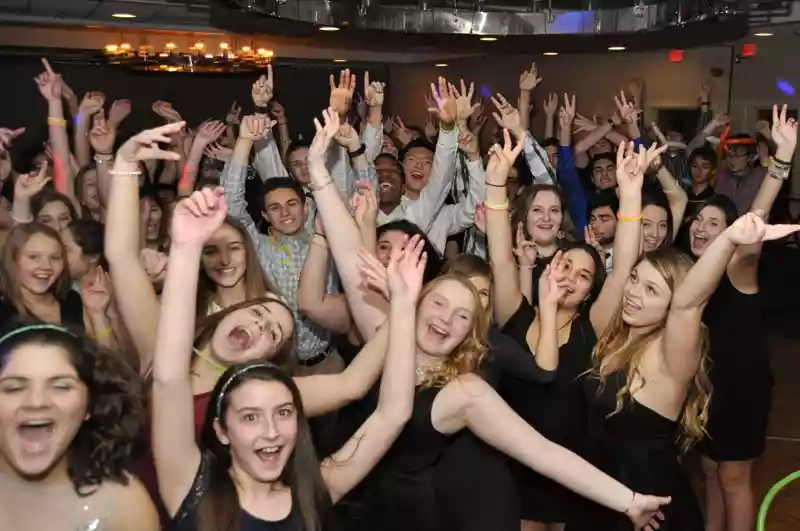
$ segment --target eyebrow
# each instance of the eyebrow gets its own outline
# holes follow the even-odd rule
[[[57,380],[68,379],[77,382],[81,380],[77,376],[70,374],[61,374],[48,377],[46,381],[51,382]],[[31,378],[23,376],[17,376],[11,375],[9,376],[5,376],[0,378],[0,382],[11,381],[23,382],[27,382],[31,380]]]
[[[276,322],[277,327],[280,332],[280,342],[281,340],[282,342],[286,335],[284,330],[280,322]],[[259,306],[262,306],[265,311],[271,315],[273,315],[272,311],[268,306],[269,303],[264,303]]]

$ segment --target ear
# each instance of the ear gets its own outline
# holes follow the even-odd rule
[[[222,444],[226,446],[230,444],[230,440],[227,436],[218,418],[215,418],[213,422],[213,428],[218,439]]]
[[[266,212],[262,210],[260,213],[262,217],[267,223],[271,223]]]

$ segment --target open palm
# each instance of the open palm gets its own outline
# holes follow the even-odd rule
[[[212,189],[206,188],[195,192],[189,197],[179,202],[174,208],[172,220],[171,235],[173,244],[186,244],[202,246],[220,228],[224,221],[227,213],[227,207],[223,193],[223,188]]]
[[[402,251],[398,250],[393,251],[387,270],[388,287],[392,298],[403,297],[410,301],[415,301],[419,295],[427,261],[427,255],[424,251],[425,241],[417,235],[412,237]]]

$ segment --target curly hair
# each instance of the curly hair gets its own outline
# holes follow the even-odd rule
[[[100,348],[84,335],[56,325],[17,323],[15,326],[5,329],[6,333],[0,341],[0,373],[16,349],[24,345],[38,345],[54,347],[63,350],[76,371],[80,380],[88,389],[88,399],[86,417],[70,445],[66,455],[69,477],[77,494],[83,496],[91,495],[103,481],[109,480],[127,484],[131,467],[131,454],[138,437],[144,412],[141,396],[141,384],[138,374],[116,354]]]
[[[474,286],[465,275],[453,271],[440,277],[425,285],[419,297],[418,308],[430,292],[443,282],[454,281],[460,284],[472,293],[475,306],[471,327],[466,337],[454,350],[441,365],[427,373],[419,385],[421,388],[436,387],[443,387],[462,374],[475,373],[488,352],[488,337],[490,325],[490,318],[481,310],[480,297]]]

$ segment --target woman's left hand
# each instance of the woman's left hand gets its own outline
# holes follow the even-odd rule
[[[737,219],[731,226],[726,229],[724,233],[733,244],[738,246],[743,245],[750,245],[766,241],[780,239],[800,230],[800,225],[790,225],[786,224],[772,225],[767,224],[763,219],[764,211],[757,211],[755,212],[749,212]]]
[[[394,250],[387,268],[387,274],[388,284],[392,300],[402,299],[407,302],[415,303],[421,290],[428,254],[424,252],[425,240],[417,235],[411,238],[403,250]]]
[[[772,138],[776,144],[776,157],[786,162],[791,162],[796,148],[798,129],[798,122],[793,118],[787,118],[787,105],[783,104],[779,114],[777,105],[773,105],[773,116],[771,134]]]
[[[313,184],[322,185],[329,176],[323,175],[323,171],[327,175],[326,164],[328,150],[334,138],[339,134],[340,126],[340,121],[339,116],[331,106],[327,109],[323,110],[323,124],[316,117],[314,121],[316,133],[309,148],[307,159],[311,178],[321,181]]]
[[[82,293],[83,303],[88,313],[105,313],[109,307],[111,302],[111,285],[109,276],[99,266],[95,266],[94,272],[84,277],[82,284]]]
[[[661,506],[668,505],[671,501],[671,497],[661,497],[634,493],[633,498],[628,509],[624,512],[633,523],[636,530],[653,531],[659,529],[659,522],[663,520],[664,516],[660,509]]]

